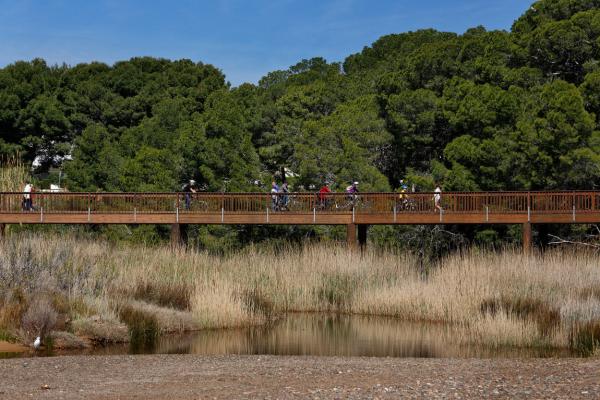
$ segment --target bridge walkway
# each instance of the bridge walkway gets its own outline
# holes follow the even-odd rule
[[[523,228],[523,241],[526,249],[531,245],[531,224],[577,224],[600,223],[600,191],[534,191],[528,192],[446,192],[441,194],[440,209],[435,208],[434,193],[361,193],[355,200],[342,193],[332,193],[323,198],[314,193],[306,192],[273,195],[269,193],[51,193],[38,192],[33,194],[33,210],[23,211],[23,193],[5,192],[0,194],[0,227],[7,224],[173,224],[175,241],[181,224],[236,224],[347,225],[349,244],[354,245],[356,241],[356,227],[359,227],[359,238],[362,243],[366,239],[366,226],[380,224],[521,224]]]

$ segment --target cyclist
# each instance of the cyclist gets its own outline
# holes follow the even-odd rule
[[[408,209],[409,207],[408,195],[407,194],[408,190],[408,186],[404,181],[402,178],[399,182],[400,184],[398,200],[399,199],[400,208],[403,209]]]
[[[319,203],[321,209],[325,209],[329,207],[330,199],[328,194],[332,192],[329,186],[330,186],[328,182],[325,182],[324,186],[322,186],[318,193],[318,197]]]
[[[346,193],[347,193],[349,198],[356,198],[359,192],[358,188],[359,182],[355,181],[351,185],[346,188]]]
[[[351,185],[346,188],[346,191],[347,197],[351,205],[353,209],[358,199],[358,195],[359,191],[358,186],[359,182],[355,181]]]
[[[278,194],[280,191],[279,187],[275,181],[273,181],[272,184],[271,190],[272,210],[274,211],[278,211],[279,209],[279,196]]]

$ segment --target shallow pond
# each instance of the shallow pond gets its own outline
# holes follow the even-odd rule
[[[186,354],[211,355],[242,354],[337,356],[401,357],[561,357],[575,355],[565,350],[523,349],[508,348],[496,349],[456,345],[458,332],[456,328],[441,324],[410,323],[391,318],[377,317],[318,314],[292,314],[279,321],[268,326],[255,327],[242,329],[210,330],[181,335],[172,335],[160,337],[150,344],[132,343],[125,345],[114,345],[81,351],[63,351],[47,354],[39,353],[39,355],[82,354]],[[4,353],[4,357],[15,356],[31,356],[33,353],[11,354]]]

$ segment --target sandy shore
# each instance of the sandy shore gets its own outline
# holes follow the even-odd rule
[[[531,359],[519,360],[477,359],[421,359],[243,356],[150,355],[146,356],[82,356],[0,360],[0,399],[138,399],[261,398],[462,398],[600,398],[600,359]]]

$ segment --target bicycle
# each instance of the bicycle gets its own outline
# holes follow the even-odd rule
[[[415,211],[416,209],[416,204],[414,200],[410,198],[406,195],[403,196],[397,199],[395,203],[396,211],[404,211],[408,212]]]
[[[348,195],[344,197],[343,201],[341,204],[336,201],[335,204],[335,208],[338,210],[352,210],[359,205],[360,201],[360,197],[356,194],[348,194]]]
[[[182,211],[189,212],[208,212],[210,208],[208,201],[200,200],[196,197],[194,193],[184,193],[183,198],[181,198],[180,206]]]
[[[278,207],[280,211],[301,211],[307,208],[306,203],[302,201],[302,199],[295,195],[282,195],[279,200]]]

